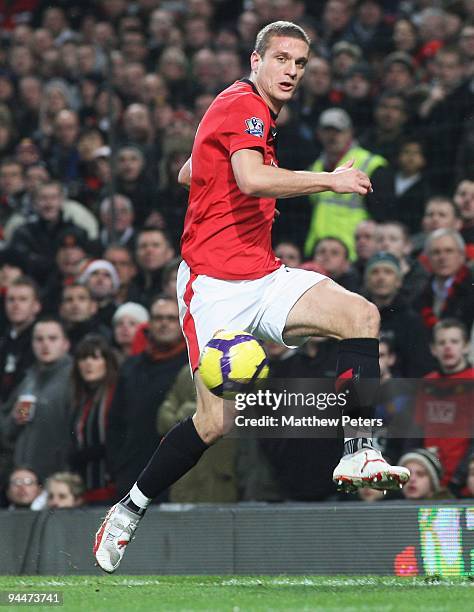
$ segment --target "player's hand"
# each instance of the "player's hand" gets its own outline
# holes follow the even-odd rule
[[[353,159],[336,168],[332,173],[334,176],[333,187],[333,191],[337,193],[356,193],[363,196],[373,191],[371,182],[368,176],[363,172],[353,167],[354,161]]]

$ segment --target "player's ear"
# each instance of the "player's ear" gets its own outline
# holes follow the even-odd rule
[[[259,64],[261,60],[261,55],[254,50],[251,55],[250,59],[250,63],[252,72],[257,70]]]

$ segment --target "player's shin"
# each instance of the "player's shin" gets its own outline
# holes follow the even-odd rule
[[[348,399],[348,408],[344,411],[344,416],[350,417],[350,421],[344,425],[344,455],[350,455],[365,447],[372,447],[372,434],[371,427],[366,423],[373,418],[374,404],[380,383],[379,350],[379,340],[374,338],[353,338],[342,340],[339,345],[337,368],[336,388],[338,393],[347,391]]]
[[[190,470],[198,461],[208,446],[203,441],[196,430],[192,417],[188,417],[173,427],[164,437],[147,465],[137,480],[136,487],[145,498],[152,499],[165,490]]]

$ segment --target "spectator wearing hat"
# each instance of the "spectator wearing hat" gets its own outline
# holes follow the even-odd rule
[[[112,325],[112,319],[117,307],[115,297],[120,287],[120,281],[117,272],[112,264],[106,260],[100,259],[91,262],[86,268],[80,277],[78,281],[88,287],[93,298],[97,303],[98,308],[96,317],[99,321],[110,329]]]
[[[361,134],[360,139],[361,146],[368,148],[370,145],[370,150],[383,156],[392,164],[396,164],[397,159],[401,144],[405,136],[409,117],[406,102],[402,94],[391,92],[384,92],[378,99],[375,106],[373,117],[373,125],[365,133]]]
[[[331,65],[333,81],[332,82],[333,88],[339,92],[342,90],[344,81],[352,67],[362,59],[362,52],[359,46],[344,40],[335,44],[331,51]]]
[[[431,329],[439,320],[449,317],[453,317],[462,321],[467,329],[471,329],[474,319],[474,294],[473,290],[474,276],[471,270],[466,266],[465,243],[459,232],[452,229],[438,229],[429,235],[425,244],[425,250],[432,272],[427,285],[417,304],[427,328]]]
[[[112,319],[113,329],[113,337],[115,345],[118,347],[122,359],[124,359],[132,354],[132,345],[135,334],[139,326],[149,322],[149,314],[146,308],[140,304],[132,302],[126,302],[118,307]]]
[[[320,116],[318,125],[317,136],[323,147],[323,152],[310,168],[313,172],[332,171],[337,167],[354,159],[354,167],[363,171],[372,179],[376,172],[387,163],[383,157],[361,147],[354,139],[352,121],[347,112],[341,108],[334,107],[326,110]],[[369,218],[364,197],[357,194],[334,194],[326,191],[309,196],[310,203],[313,207],[312,216],[305,244],[305,254],[310,257],[317,241],[325,236],[335,236],[344,242],[348,247],[351,260],[355,259],[354,231],[357,226],[361,221]]]
[[[400,465],[409,469],[411,475],[409,481],[402,491],[403,497],[408,500],[413,501],[417,501],[443,499],[452,499],[453,495],[448,491],[441,487],[442,466],[435,452],[428,449],[420,448],[405,453],[398,461]]]
[[[109,426],[107,442],[108,457],[113,479],[117,486],[118,499],[125,493],[136,479],[136,474],[145,466],[160,438],[156,428],[157,411],[187,359],[186,346],[179,323],[178,306],[175,298],[159,296],[151,303],[149,328],[146,337],[146,347],[144,351],[127,359],[121,367],[115,393],[109,415]]]
[[[135,241],[134,214],[132,201],[125,195],[117,194],[112,197],[107,197],[102,200],[100,204],[99,212],[102,228],[100,232],[100,241],[102,249],[105,250],[111,243],[133,249]]]
[[[41,304],[38,287],[31,278],[24,276],[19,276],[6,287],[5,304],[5,311],[7,324],[0,334],[0,402],[5,402],[23,379],[27,370],[32,364],[34,360],[31,343],[33,324],[41,309]]]
[[[416,83],[416,79],[415,64],[413,59],[409,54],[402,51],[395,51],[387,56],[383,63],[383,74],[382,85],[383,91],[401,95],[408,95],[413,89]]]
[[[61,295],[64,287],[75,282],[84,271],[91,260],[93,254],[96,250],[93,244],[87,239],[87,235],[85,231],[78,227],[71,227],[62,231],[58,238],[58,245],[55,259],[58,273],[50,276],[43,291],[44,299],[44,311],[56,314],[61,299]]]
[[[378,252],[368,260],[365,270],[364,283],[364,294],[378,307],[381,318],[381,331],[393,344],[396,353],[398,357],[397,369],[404,377],[416,377],[424,375],[432,369],[433,363],[428,344],[428,335],[419,314],[399,297],[399,292],[402,285],[402,273],[398,259],[389,252]]]
[[[97,334],[102,336],[109,341],[112,339],[111,329],[99,321],[97,317],[96,318],[98,307],[97,303],[93,298],[90,290],[87,286],[74,281],[73,283],[63,287],[59,302],[59,313],[67,333],[71,346],[71,353],[73,353],[76,346],[82,339],[85,336],[89,334]]]
[[[375,237],[376,241],[377,250],[389,252],[396,257],[399,263],[403,278],[401,287],[399,293],[399,298],[411,305],[415,304],[425,289],[428,282],[429,275],[424,267],[418,260],[414,259],[410,256],[412,246],[409,233],[408,228],[398,221],[387,221],[378,224]]]

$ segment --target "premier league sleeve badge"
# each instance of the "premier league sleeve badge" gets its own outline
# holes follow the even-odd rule
[[[251,135],[256,137],[263,138],[264,134],[264,122],[260,118],[254,117],[245,120],[245,125],[246,123],[247,128],[245,132]]]

